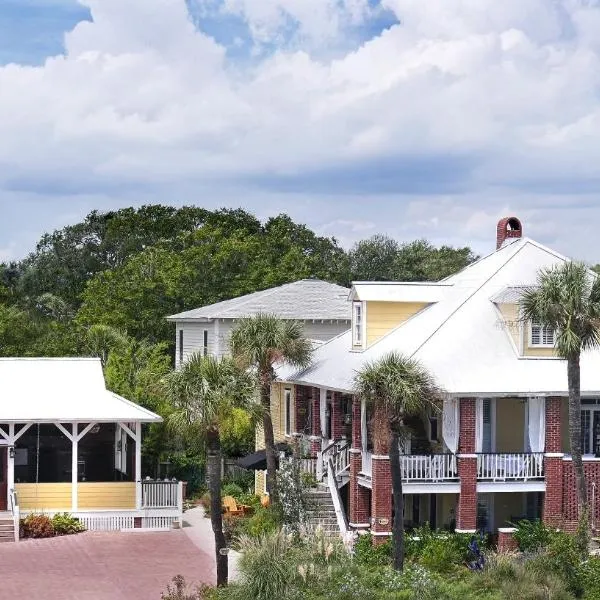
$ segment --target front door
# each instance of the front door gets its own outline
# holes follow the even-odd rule
[[[7,511],[7,447],[0,447],[0,511]]]

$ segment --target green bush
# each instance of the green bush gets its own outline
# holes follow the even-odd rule
[[[518,544],[519,550],[524,552],[531,551],[535,552],[547,547],[551,541],[553,531],[548,528],[539,520],[532,521],[522,520],[513,526],[517,529],[515,530],[514,537]]]
[[[305,472],[301,472],[301,480],[303,488],[308,489],[316,487],[318,482],[315,476],[311,473]]]
[[[600,600],[600,558],[592,557],[580,564],[579,571],[580,582],[585,592],[583,597],[587,600]]]
[[[237,519],[235,523],[235,531],[233,535],[245,535],[251,538],[258,538],[267,534],[273,533],[279,529],[281,525],[281,520],[277,511],[270,507],[265,507],[258,506],[255,511],[251,516]]]
[[[390,566],[392,559],[392,553],[393,549],[391,540],[387,540],[383,543],[378,545],[373,545],[373,539],[370,533],[360,535],[354,546],[354,551],[355,561],[360,565],[369,567],[386,566]]]
[[[431,570],[440,573],[446,573],[451,571],[464,562],[464,553],[453,537],[453,535],[447,538],[435,537],[430,540],[425,546],[419,561],[422,565]]]
[[[185,579],[182,575],[178,575],[173,578],[172,583],[167,586],[167,591],[161,594],[161,600],[204,600],[209,598],[213,595],[210,590],[204,586],[197,587],[194,589],[190,590],[186,583]]]
[[[227,483],[222,486],[221,491],[221,497],[229,496],[233,496],[237,500],[244,494],[243,490],[238,484],[234,483]]]
[[[576,539],[568,534],[560,532],[552,533],[550,542],[544,552],[539,554],[532,559],[526,562],[527,569],[539,576],[550,573],[564,582],[569,592],[577,597],[581,597],[584,590],[581,569],[581,561]]]
[[[56,513],[52,518],[52,524],[56,535],[66,535],[78,533],[85,531],[85,527],[79,520],[68,513]]]
[[[41,514],[32,514],[34,513],[28,515],[20,521],[23,537],[38,538],[45,538],[54,536],[55,532],[52,521],[47,515]]]

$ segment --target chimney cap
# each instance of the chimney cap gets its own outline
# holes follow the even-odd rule
[[[523,228],[520,220],[514,216],[501,218],[497,226],[497,239],[496,250],[500,249],[504,244],[507,239],[517,239],[523,237]]]

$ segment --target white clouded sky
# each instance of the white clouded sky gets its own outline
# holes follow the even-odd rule
[[[596,241],[600,215],[600,3],[596,0],[299,0],[157,0],[81,0],[92,16],[65,27],[64,49],[34,64],[0,65],[0,259],[24,255],[41,232],[75,221],[92,208],[105,209],[152,202],[242,206],[265,217],[282,211],[347,244],[376,232],[386,232],[403,240],[426,237],[437,243],[471,244],[479,253],[492,248],[496,219],[511,211],[524,219],[527,234],[571,255],[600,262]],[[242,33],[230,42],[223,29],[237,27]]]

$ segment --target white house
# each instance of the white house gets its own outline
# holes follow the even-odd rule
[[[173,315],[166,318],[176,324],[176,363],[180,364],[194,353],[211,354],[215,356],[222,356],[228,352],[230,332],[238,319],[263,313],[274,314],[283,319],[297,320],[303,323],[306,336],[318,342],[324,342],[349,329],[351,317],[351,304],[347,301],[349,290],[340,286],[316,279],[304,279],[298,281]]]

